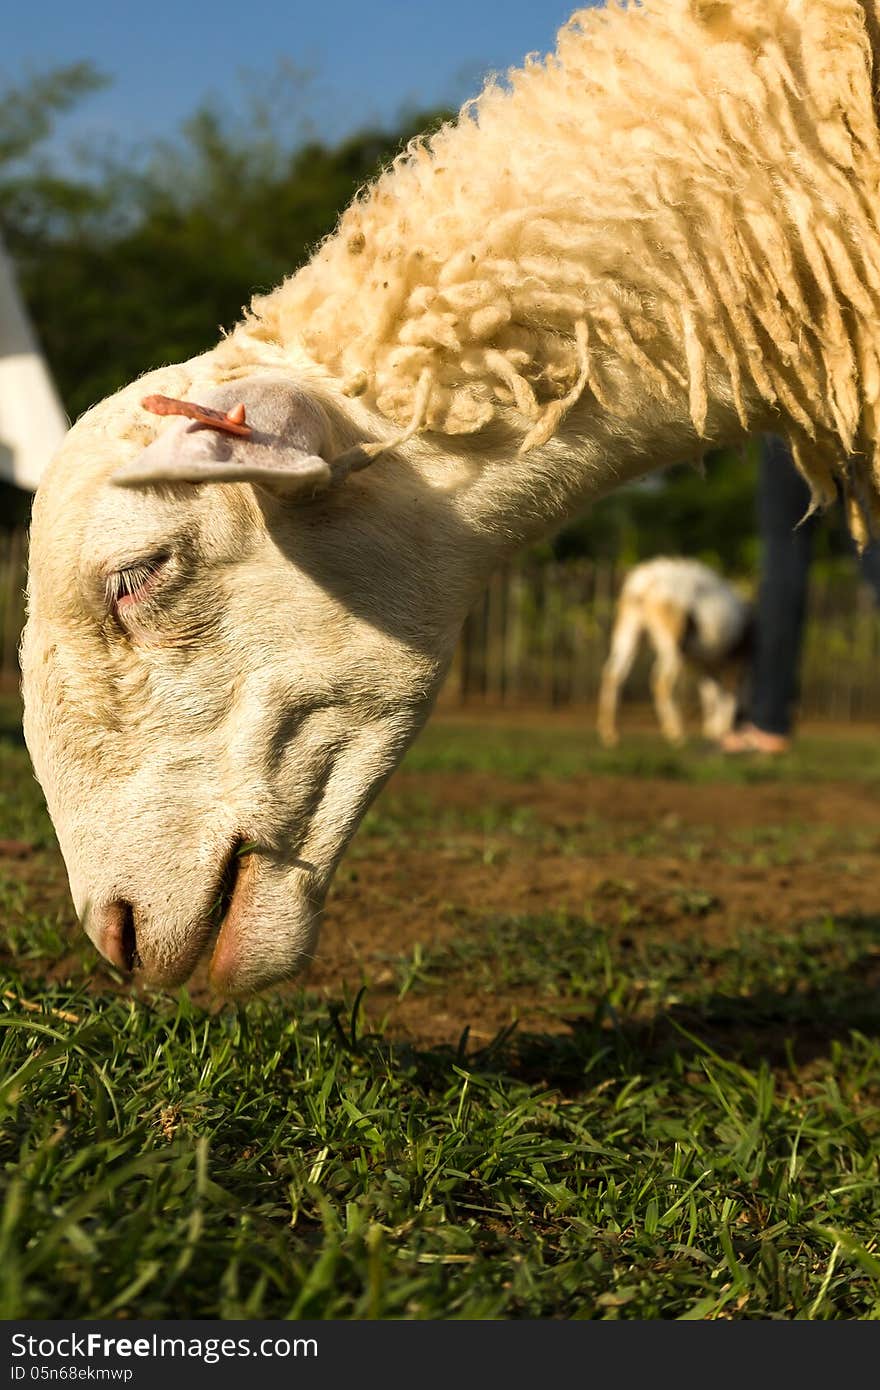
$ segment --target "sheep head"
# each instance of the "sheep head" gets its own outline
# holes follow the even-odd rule
[[[314,950],[323,901],[336,864],[370,801],[398,761],[428,712],[470,597],[462,591],[462,545],[443,489],[426,487],[397,458],[336,486],[369,459],[346,418],[312,384],[262,369],[218,383],[204,361],[163,370],[97,406],[74,427],[38,491],[32,529],[28,618],[22,648],[26,740],[65,856],[75,906],[93,942],[113,961],[160,985],[181,983],[210,950],[213,984],[224,993],[248,992],[293,974]],[[160,421],[141,405],[147,390],[193,401],[203,417]],[[211,412],[242,428],[219,427]]]

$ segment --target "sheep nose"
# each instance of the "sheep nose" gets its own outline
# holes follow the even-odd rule
[[[108,961],[127,973],[132,972],[138,960],[136,932],[132,905],[124,900],[117,900],[98,909],[92,933],[95,944]]]

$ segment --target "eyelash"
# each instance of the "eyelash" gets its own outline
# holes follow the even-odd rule
[[[114,612],[118,614],[142,602],[149,597],[155,587],[155,583],[170,557],[164,554],[148,558],[115,571],[108,576],[106,582],[106,594],[108,603]]]

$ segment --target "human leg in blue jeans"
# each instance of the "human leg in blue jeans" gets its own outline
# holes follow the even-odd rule
[[[749,711],[751,722],[729,735],[722,745],[730,751],[782,752],[788,747],[799,690],[800,663],[810,567],[817,516],[803,520],[810,504],[809,489],[792,462],[787,445],[776,436],[767,436],[762,440],[758,476],[758,523],[762,555],[762,568],[757,602]],[[880,544],[874,542],[860,557],[861,570],[880,603]]]
[[[774,435],[762,439],[758,475],[757,506],[762,565],[758,596],[752,669],[751,723],[766,733],[787,737],[791,731],[799,684],[800,659],[816,516],[803,520],[810,504],[809,488],[793,464],[785,442]]]

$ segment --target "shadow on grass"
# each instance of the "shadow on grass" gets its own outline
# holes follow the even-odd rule
[[[574,1095],[609,1078],[682,1074],[701,1056],[753,1071],[762,1064],[795,1076],[813,1063],[833,1061],[835,1043],[848,1043],[855,1033],[871,1042],[880,1039],[880,914],[854,914],[834,919],[839,929],[861,934],[864,949],[844,964],[824,966],[815,959],[809,978],[761,985],[741,994],[714,989],[651,1012],[625,1013],[616,1010],[607,995],[590,1001],[589,1011],[579,1012],[576,1000],[564,1020],[568,1031],[544,1032],[520,1030],[514,1023],[502,1029],[486,1046],[475,1047],[466,1028],[456,1043],[421,1044],[381,1032],[361,1031],[360,1004],[368,990],[362,987],[354,999],[328,1001],[298,990],[278,996],[284,1012],[322,1020],[343,1051],[393,1067],[411,1068],[426,1086],[446,1085],[453,1067],[501,1081],[514,1080]],[[46,972],[44,958],[8,958],[0,946],[0,960],[30,986],[27,992],[85,991],[99,1012],[108,998],[133,994],[128,981],[109,975],[83,950],[62,952],[60,942],[58,961]],[[148,1009],[166,1012],[173,1004],[168,994],[139,996]],[[39,1001],[51,1009],[52,999]]]
[[[876,937],[878,944],[845,966],[829,970],[808,985],[763,986],[741,996],[718,991],[643,1015],[623,1015],[603,996],[588,1013],[572,1012],[565,1020],[568,1032],[523,1031],[514,1023],[502,1029],[486,1046],[474,1047],[466,1027],[457,1043],[424,1045],[369,1031],[361,1033],[357,1017],[361,998],[369,992],[363,987],[354,1001],[318,1002],[306,992],[298,1003],[285,997],[285,1011],[316,1012],[328,1017],[338,1043],[350,1053],[381,1053],[386,1062],[413,1066],[427,1081],[436,1081],[454,1065],[473,1073],[508,1078],[573,1093],[613,1076],[664,1073],[702,1053],[752,1070],[763,1062],[773,1068],[797,1072],[815,1062],[828,1061],[835,1042],[847,1042],[853,1034],[880,1041],[880,915],[853,916],[837,919]],[[47,974],[33,967],[39,962],[8,958],[3,963],[14,972],[22,970],[31,987],[53,990],[63,981],[81,990],[87,965],[80,953],[70,952]],[[105,978],[100,968],[86,985],[94,1000],[132,993],[130,983],[116,976]],[[168,995],[141,996],[150,1007],[171,1004]]]
[[[507,1076],[571,1093],[612,1076],[668,1072],[678,1058],[684,1065],[701,1053],[751,1070],[763,1062],[773,1068],[798,1071],[814,1062],[828,1060],[835,1042],[847,1042],[853,1034],[880,1040],[880,915],[843,917],[839,923],[870,931],[878,939],[877,953],[870,949],[846,967],[828,971],[820,984],[760,988],[743,997],[714,991],[698,1001],[683,1002],[646,1017],[623,1017],[603,998],[591,1013],[568,1017],[569,1033],[522,1032],[514,1026],[503,1030],[486,1047],[471,1049],[465,1034],[456,1048],[441,1046],[414,1054],[430,1068],[432,1062],[447,1066],[451,1061],[472,1071]]]

